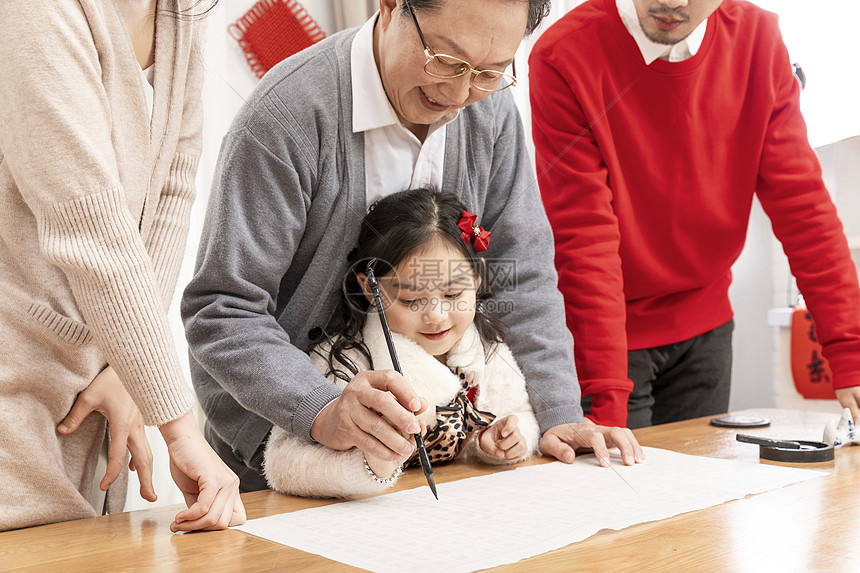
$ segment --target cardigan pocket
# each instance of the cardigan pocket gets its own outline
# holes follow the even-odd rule
[[[84,346],[92,340],[92,335],[87,325],[74,319],[69,318],[42,304],[37,302],[32,302],[27,310],[28,314],[39,322],[44,327],[52,333],[68,343],[78,346]]]

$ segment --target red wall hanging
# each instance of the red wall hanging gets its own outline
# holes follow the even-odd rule
[[[228,26],[229,33],[239,44],[249,65],[257,77],[261,78],[268,70],[284,59],[325,38],[325,34],[318,24],[296,0],[259,0],[247,13],[234,23]]]

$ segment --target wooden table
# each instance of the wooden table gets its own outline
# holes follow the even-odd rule
[[[497,570],[504,571],[726,571],[730,572],[797,571],[860,571],[860,446],[837,449],[835,462],[798,465],[830,470],[830,475],[761,495],[617,531],[604,530],[585,540]],[[0,571],[154,571],[161,572],[182,571],[218,572],[299,570],[304,571],[357,571],[351,567],[233,530],[179,535],[172,535],[167,527],[180,506],[169,506],[0,533]],[[735,441],[737,430],[712,427],[706,418],[636,430],[641,444],[687,453],[728,459],[758,461],[758,447]],[[838,416],[819,413],[763,409],[740,413],[765,416],[773,420],[770,427],[742,431],[751,434],[788,439],[820,440],[825,421]],[[249,519],[333,503],[329,501],[296,498],[267,491],[242,495]],[[437,483],[493,472],[484,465],[456,464],[434,468]],[[397,486],[404,489],[421,485],[423,477],[418,469],[406,473]],[[543,458],[529,463],[546,463]]]

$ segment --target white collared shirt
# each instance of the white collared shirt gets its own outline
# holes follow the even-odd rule
[[[669,45],[655,43],[647,37],[642,29],[633,0],[616,0],[617,9],[626,28],[636,42],[647,66],[657,59],[663,59],[673,62],[683,61],[695,55],[701,46],[706,31],[707,23],[707,18],[689,34],[686,38],[675,44]]]
[[[353,111],[353,133],[364,132],[365,148],[366,199],[368,208],[374,201],[397,192],[421,186],[442,187],[446,131],[446,125],[457,117],[459,110],[454,110],[430,126],[426,137],[423,143],[400,122],[385,93],[373,54],[373,29],[378,16],[378,12],[360,28],[354,39],[351,51],[351,68]]]

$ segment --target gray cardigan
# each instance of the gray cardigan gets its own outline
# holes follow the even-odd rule
[[[308,440],[315,415],[341,391],[317,372],[306,354],[318,333],[334,324],[342,279],[366,208],[363,133],[352,133],[350,50],[356,29],[334,35],[276,66],[265,76],[236,118],[223,142],[198,256],[196,273],[183,295],[182,312],[190,349],[193,384],[212,429],[247,462],[263,442],[273,423]],[[553,239],[526,151],[521,120],[510,93],[504,90],[465,108],[447,128],[443,188],[455,193],[492,233],[492,244],[486,254],[491,268],[497,268],[496,299],[508,312],[499,313],[511,329],[509,345],[520,362],[541,429],[583,420],[573,358],[573,342],[565,324],[565,313],[553,263]]]

